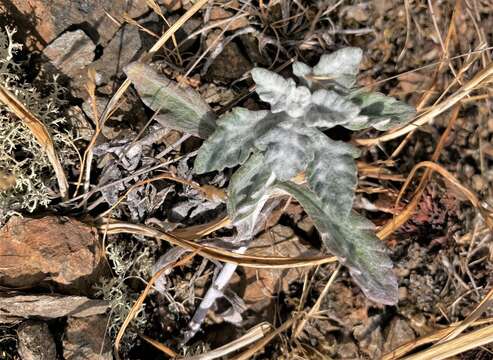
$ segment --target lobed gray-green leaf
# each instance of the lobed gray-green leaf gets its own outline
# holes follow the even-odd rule
[[[409,121],[416,113],[414,108],[407,104],[392,97],[387,96],[381,93],[376,92],[354,91],[349,97],[352,102],[361,108],[360,114],[365,116],[368,120],[364,122],[345,125],[348,128],[352,130],[360,130],[371,126],[378,130],[387,130]]]
[[[312,68],[303,63],[295,62],[293,66],[294,74],[310,87],[314,84],[313,80],[316,80],[317,84],[329,84],[340,90],[347,90],[354,86],[362,58],[362,49],[355,47],[346,47],[333,52],[329,54],[322,55],[318,63]]]
[[[247,221],[248,227],[255,226],[258,215],[269,196],[270,186],[274,181],[275,177],[264,161],[264,157],[259,153],[253,153],[250,157],[235,173],[232,177],[228,189],[228,200],[227,204],[229,217],[234,225]],[[253,231],[250,227],[249,233]]]
[[[252,111],[242,108],[235,108],[230,112],[221,117],[217,124],[217,129],[210,137],[205,140],[199,151],[195,161],[194,168],[195,173],[200,174],[212,171],[220,171],[227,167],[232,167],[243,163],[254,149],[253,145],[256,139],[267,132],[274,127],[286,117],[280,114],[273,114],[268,111]]]
[[[321,236],[323,242],[330,252],[337,257],[344,265],[348,267],[353,278],[368,298],[380,303],[391,305],[396,304],[398,299],[398,285],[396,277],[392,269],[392,262],[387,254],[387,250],[381,241],[375,236],[373,224],[363,217],[353,212],[344,220],[331,218],[330,212],[323,209],[327,207],[311,190],[290,182],[275,184],[279,188],[285,191],[297,199],[307,213],[312,219]]]
[[[127,76],[134,86],[142,100],[145,104],[155,111],[159,111],[159,115],[156,118],[163,126],[189,133],[202,138],[206,138],[214,132],[215,128],[215,121],[216,117],[209,105],[202,99],[200,95],[190,88],[180,86],[175,82],[156,72],[153,68],[146,64],[139,62],[133,62],[126,66],[124,70]]]
[[[271,111],[274,113],[285,111],[289,116],[298,117],[306,113],[306,109],[310,104],[310,100],[311,94],[309,89],[303,86],[296,86],[296,83],[291,79],[285,79],[281,76],[269,70],[261,68],[255,68],[251,70],[252,77],[256,84],[256,91],[262,101],[268,102],[271,106]]]
[[[310,188],[316,195],[321,202],[327,213],[332,212],[332,217],[347,218],[352,208],[357,181],[357,168],[354,159],[360,155],[360,151],[352,145],[339,141],[332,140],[323,134],[313,132],[311,146],[314,153],[314,160],[309,163],[306,172],[306,177]]]

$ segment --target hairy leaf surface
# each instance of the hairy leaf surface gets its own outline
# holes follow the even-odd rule
[[[206,138],[215,131],[215,115],[207,103],[192,89],[179,86],[176,82],[170,80],[163,75],[157,73],[153,68],[146,64],[139,62],[134,62],[126,66],[124,70],[127,76],[134,86],[142,100],[146,105],[155,111],[159,111],[159,115],[156,118],[163,126],[186,132],[199,137]]]
[[[359,156],[360,151],[351,145],[340,141],[334,141],[318,131],[313,130],[311,145],[314,153],[314,160],[309,163],[306,172],[306,176],[309,186],[319,199],[327,213],[333,212],[332,217],[336,217],[346,218],[351,211],[354,199],[354,194],[357,183],[357,168],[354,159]]]
[[[314,156],[312,145],[312,140],[308,129],[296,127],[296,124],[284,122],[269,131],[255,141],[256,148],[263,152],[265,157],[264,162],[274,173],[279,180],[286,181],[297,175],[300,172],[304,171],[310,161],[312,161]],[[282,126],[284,125],[292,125],[289,127]]]
[[[415,109],[403,102],[396,99],[377,92],[370,92],[356,91],[350,95],[351,101],[359,107],[362,108],[360,114],[366,116],[369,121],[358,123],[348,124],[346,127],[352,130],[360,130],[371,126],[378,130],[387,130],[409,121],[415,114]]]
[[[274,113],[285,111],[289,116],[298,117],[304,114],[310,103],[311,94],[308,88],[301,86],[298,87],[292,79],[285,79],[281,76],[268,70],[261,68],[255,68],[251,70],[252,77],[256,84],[256,91],[262,101],[268,102],[271,106],[271,111]]]
[[[375,236],[373,224],[363,217],[353,212],[344,220],[331,218],[332,211],[323,210],[327,207],[311,190],[290,182],[286,182],[275,185],[293,196],[303,207],[307,213],[312,219],[325,245],[331,253],[338,257],[341,262],[348,267],[353,278],[363,291],[367,297],[377,302],[392,305],[398,302],[398,284],[392,269],[392,263],[382,242]]]
[[[250,233],[254,230],[250,228],[255,225],[257,218],[268,197],[270,189],[270,185],[274,182],[275,178],[272,172],[266,165],[264,161],[264,157],[259,153],[254,153],[245,163],[232,177],[228,189],[228,214],[233,224],[241,223],[247,221]]]
[[[229,113],[221,117],[217,124],[217,129],[204,143],[200,149],[194,164],[194,171],[199,174],[217,170],[219,171],[227,167],[232,167],[243,163],[254,149],[253,145],[256,139],[267,132],[274,127],[286,117],[279,114],[273,114],[267,111],[252,111],[242,108],[235,108]]]
[[[360,114],[360,108],[355,104],[338,93],[331,90],[320,89],[314,92],[311,98],[312,106],[303,118],[303,124],[309,127],[331,128],[337,125],[341,125],[346,126],[346,124],[359,123],[367,121],[367,117]]]
[[[303,80],[306,84],[310,86],[314,85],[314,80],[318,84],[323,85],[327,84],[332,85],[336,88],[343,90],[347,90],[354,86],[358,72],[359,65],[362,59],[362,49],[354,47],[349,47],[340,49],[329,54],[322,55],[318,63],[312,68],[305,64],[297,62],[293,64],[293,70],[295,75]]]

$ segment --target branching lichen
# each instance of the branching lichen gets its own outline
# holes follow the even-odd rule
[[[42,147],[36,140],[25,124],[11,112],[5,104],[0,103],[0,171],[12,181],[0,188],[0,221],[5,221],[6,217],[15,212],[27,211],[31,212],[41,206],[47,206],[55,195],[52,186],[55,182],[54,172]],[[68,162],[75,154],[73,143],[74,135],[68,131],[68,124],[61,112],[61,108],[64,103],[61,97],[64,90],[57,82],[56,76],[52,82],[46,83],[42,93],[31,84],[23,80],[20,64],[16,62],[14,56],[21,46],[13,41],[14,29],[0,29],[0,84],[15,95],[36,117],[43,121],[50,131],[55,146],[64,163]]]

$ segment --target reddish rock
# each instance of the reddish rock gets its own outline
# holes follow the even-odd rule
[[[258,310],[267,305],[275,294],[282,290],[287,292],[289,284],[302,277],[303,269],[299,268],[295,268],[286,270],[260,269],[249,268],[244,268],[246,281],[245,290],[242,297],[247,305],[254,309]],[[264,256],[279,256],[288,257],[315,256],[319,255],[318,251],[312,249],[301,243],[299,238],[296,236],[291,228],[281,225],[276,225],[254,240],[249,249],[249,254]]]
[[[249,20],[245,17],[240,17],[230,21],[226,21],[219,26],[223,29],[226,29],[226,26],[228,31],[233,31],[238,29],[243,28],[249,25]],[[211,9],[210,16],[210,20],[213,21],[227,20],[233,17],[233,14],[229,11],[225,10],[222,6],[215,6]]]
[[[105,334],[107,325],[107,316],[93,316],[85,318],[70,318],[68,319],[63,342],[63,355],[65,360],[109,360],[113,359],[108,335]]]
[[[75,24],[79,24],[87,32],[91,32],[90,36],[104,46],[112,39],[119,27],[106,13],[118,18],[126,12],[133,19],[142,15],[149,10],[145,1],[129,0],[68,1],[64,0],[11,0],[2,4],[2,10],[20,29],[28,35],[27,45],[41,49],[50,43],[62,33]]]
[[[98,266],[102,257],[102,251],[96,236],[96,230],[74,219],[63,217],[48,216],[38,219],[12,217],[0,231],[0,286],[15,287],[28,287],[36,285],[40,282],[49,280],[61,285],[69,285],[92,274]]]

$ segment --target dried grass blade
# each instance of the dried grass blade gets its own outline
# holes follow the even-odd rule
[[[312,266],[336,262],[337,258],[332,256],[318,257],[295,257],[291,258],[271,256],[257,256],[245,254],[240,254],[218,248],[207,246],[202,246],[192,241],[180,238],[156,229],[143,225],[134,224],[123,222],[110,222],[101,224],[97,227],[101,232],[109,234],[125,233],[134,234],[160,239],[168,242],[173,245],[182,247],[190,251],[195,251],[200,255],[209,259],[241,265],[246,267],[280,269]]]
[[[219,348],[210,351],[206,353],[195,356],[190,357],[178,358],[184,360],[211,360],[223,357],[246,346],[250,345],[252,343],[261,339],[268,334],[272,327],[269,323],[263,322],[250,329],[249,331],[239,338]]]
[[[0,86],[0,102],[4,103],[16,116],[20,118],[29,129],[46,154],[55,172],[55,174],[59,187],[61,196],[66,200],[68,195],[68,183],[63,169],[49,132],[45,124],[27,109],[11,92],[1,85]]]
[[[453,106],[470,94],[474,90],[483,85],[491,80],[490,78],[493,74],[493,63],[478,73],[453,94],[446,99],[432,107],[427,111],[421,114],[411,123],[395,131],[388,133],[376,138],[357,139],[355,140],[359,145],[370,146],[395,139],[406,134],[427,123]]]
[[[489,343],[493,341],[493,324],[471,332],[462,336],[432,347],[416,354],[405,357],[401,360],[442,360]]]
[[[443,329],[438,330],[432,333],[412,341],[406,343],[386,354],[380,360],[394,360],[402,358],[406,354],[410,352],[414,349],[441,339],[449,334],[457,328],[461,324],[453,324],[448,327]],[[471,326],[477,326],[486,324],[490,324],[493,322],[493,318],[489,318],[487,319],[480,320],[472,323]]]
[[[169,269],[180,266],[184,265],[190,261],[196,254],[196,252],[188,255],[182,259],[167,265],[154,274],[154,275],[149,281],[145,289],[141,294],[132,307],[129,313],[125,319],[116,337],[114,347],[116,358],[120,360],[119,352],[120,348],[120,344],[126,329],[130,323],[134,318],[137,314],[144,302],[147,296],[155,282],[163,273]],[[170,351],[170,356],[176,357],[176,353],[168,348]]]

